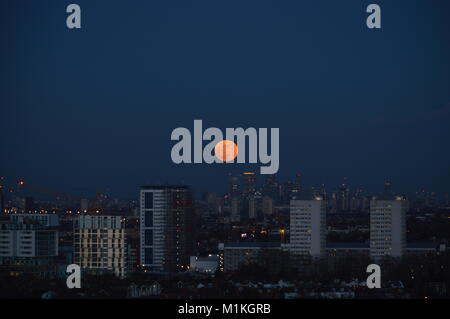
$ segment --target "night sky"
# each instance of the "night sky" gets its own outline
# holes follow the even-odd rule
[[[422,188],[450,193],[450,0],[427,0],[365,1],[359,0],[301,1],[227,0],[114,1],[8,0],[0,3],[0,148],[0,173],[10,183],[23,179],[33,184],[75,195],[92,195],[97,191],[107,191],[116,196],[136,199],[139,185],[158,183],[188,183],[199,191],[226,191],[226,175],[249,169],[259,170],[259,166],[215,164],[174,165],[170,157],[172,130],[180,126],[192,129],[194,119],[202,119],[204,127],[280,127],[280,179],[284,180],[301,171],[308,185],[325,184],[331,191],[347,176],[350,186],[379,191],[385,179],[391,179],[397,192],[412,192]],[[382,30],[369,30],[366,26],[366,5],[376,3],[382,7]],[[78,3],[82,10],[82,30],[69,30],[66,26],[66,5]]]

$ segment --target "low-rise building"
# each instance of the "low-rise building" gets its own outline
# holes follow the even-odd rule
[[[214,274],[216,271],[219,265],[219,256],[217,255],[209,255],[205,257],[190,256],[190,270],[208,274]]]
[[[57,226],[57,215],[50,219],[50,215],[24,214],[10,215],[9,221],[0,225],[0,266],[4,271],[8,271],[12,275],[18,275],[22,273],[29,273],[41,276],[53,276],[56,272],[55,262],[58,255],[58,233],[55,226]]]

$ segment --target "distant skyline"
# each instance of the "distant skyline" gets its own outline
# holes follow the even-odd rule
[[[192,2],[180,1],[127,3],[123,1],[76,1],[82,8],[82,30],[67,30],[65,23],[65,3],[43,0],[25,4],[16,1],[0,2],[0,71],[0,176],[7,176],[7,182],[23,180],[55,191],[88,197],[99,191],[123,198],[137,198],[140,185],[165,183],[192,185],[196,192],[209,191],[226,192],[227,174],[259,169],[259,165],[174,165],[170,158],[170,132],[177,127],[192,127],[194,119],[202,119],[205,125],[217,127],[280,127],[280,180],[292,179],[296,172],[303,173],[305,184],[312,186],[324,183],[331,190],[347,176],[350,187],[361,186],[372,192],[381,191],[384,180],[391,180],[397,193],[411,193],[423,188],[444,194],[450,192],[450,42],[448,38],[450,4],[449,0],[375,1],[382,7],[382,30],[369,30],[365,25],[367,1],[240,1],[214,2],[203,0]]]
[[[407,196],[414,199],[418,193],[423,192],[429,194],[434,193],[438,201],[444,200],[446,196],[450,196],[450,192],[441,192],[433,189],[421,188],[414,189],[410,190],[399,189],[398,186],[389,179],[384,180],[372,187],[362,184],[353,184],[348,178],[343,177],[340,182],[331,184],[321,183],[316,183],[309,178],[302,175],[302,189],[308,193],[314,188],[319,191],[323,184],[330,197],[332,193],[338,193],[342,184],[346,184],[352,195],[361,189],[364,195],[379,196],[383,194],[385,188],[384,183],[388,181],[391,183],[391,190],[393,194],[398,195]],[[220,196],[229,194],[230,180],[231,175],[239,177],[239,185],[244,188],[244,182],[242,179],[242,173],[252,169],[238,171],[234,174],[230,173],[223,176],[223,182],[221,186],[217,188],[202,188],[202,185],[194,182],[190,183],[181,179],[175,182],[159,181],[152,183],[144,183],[136,187],[137,191],[131,193],[129,189],[118,189],[97,187],[97,192],[105,194],[113,198],[117,198],[123,200],[138,200],[139,196],[139,191],[142,186],[163,185],[186,185],[192,189],[196,199],[200,199],[203,193],[212,192]],[[76,189],[72,192],[66,192],[59,188],[51,188],[46,185],[38,185],[29,180],[27,181],[32,187],[26,187],[20,186],[21,194],[28,196],[32,196],[38,200],[51,200],[57,197],[50,193],[58,193],[62,195],[66,195],[89,199],[93,197],[96,193],[90,193],[86,190]],[[288,182],[295,182],[295,174],[284,177],[276,173],[279,184],[283,186]],[[267,175],[256,174],[257,191],[261,191],[266,180]],[[12,184],[6,179],[0,184],[4,185],[5,190],[16,188],[17,184]],[[40,192],[37,188],[41,188]]]

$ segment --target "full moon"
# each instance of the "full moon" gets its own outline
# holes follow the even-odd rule
[[[219,142],[215,145],[214,152],[215,150],[215,156],[219,159],[224,162],[228,162],[234,160],[238,154],[238,146],[233,142],[228,140],[224,140]]]

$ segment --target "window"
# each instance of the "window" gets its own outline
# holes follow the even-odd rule
[[[145,209],[152,209],[153,207],[153,192],[146,192],[145,194],[144,201],[144,205]]]
[[[145,245],[153,245],[153,230],[151,230],[147,229],[146,231],[145,229]]]
[[[153,262],[153,249],[151,248],[145,248],[144,264],[152,264]]]
[[[144,221],[145,227],[153,227],[153,211],[146,211],[145,214],[145,219]]]

